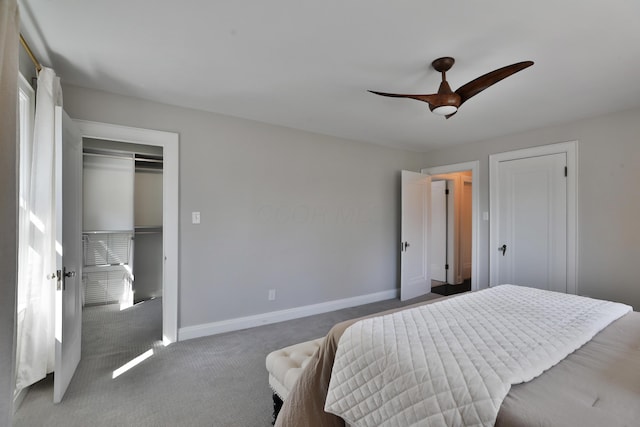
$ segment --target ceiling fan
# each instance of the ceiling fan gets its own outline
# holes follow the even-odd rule
[[[447,119],[454,115],[462,104],[472,97],[496,83],[534,64],[533,61],[525,61],[506,66],[495,70],[475,79],[459,88],[454,93],[451,89],[446,79],[446,73],[453,65],[455,61],[453,57],[444,57],[436,59],[432,63],[432,67],[442,74],[442,81],[436,94],[398,94],[373,91],[368,92],[383,96],[415,99],[428,103],[431,111],[436,114],[445,116]]]

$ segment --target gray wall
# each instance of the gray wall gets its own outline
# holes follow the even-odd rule
[[[18,221],[17,200],[17,147],[15,122],[16,118],[15,108],[7,109],[2,105],[0,110],[3,120],[0,126],[0,219],[0,294],[0,426],[10,425],[13,409],[13,395],[15,384],[14,377],[15,343],[15,325],[16,305]],[[4,101],[15,106],[16,100],[15,88],[12,94],[2,88],[0,92]]]
[[[17,120],[17,100],[18,22],[17,5],[13,2],[3,2],[0,6],[0,22],[7,27],[3,28],[2,45],[0,56],[0,427],[11,426],[13,411],[15,344],[16,292],[17,281],[18,203],[18,145],[16,124]]]
[[[489,211],[489,172],[488,155],[528,147],[577,140],[578,146],[578,294],[618,301],[633,305],[636,310],[640,310],[640,288],[637,265],[640,260],[640,227],[637,222],[640,217],[640,199],[638,191],[640,180],[640,108],[619,113],[481,142],[476,142],[424,154],[424,167],[435,166],[475,160],[480,160],[480,178],[479,183],[474,176],[474,185],[479,184],[480,196],[480,212]],[[487,286],[489,279],[489,222],[480,220],[479,265],[480,286]]]
[[[395,289],[397,285],[397,243],[399,239],[399,173],[401,169],[420,170],[422,157],[414,153],[345,140],[199,111],[170,106],[71,86],[64,86],[65,110],[74,118],[176,132],[180,133],[180,251],[179,326],[183,327]],[[191,211],[201,211],[201,225],[191,225]],[[266,297],[270,288],[277,289],[277,299],[269,302]]]

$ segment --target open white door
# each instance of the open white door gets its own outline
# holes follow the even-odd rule
[[[56,268],[58,272],[58,279],[55,298],[55,360],[54,383],[54,403],[60,403],[72,378],[80,359],[81,351],[82,305],[81,299],[82,231],[82,141],[76,125],[60,107],[55,107],[55,177],[56,219]]]
[[[431,176],[408,171],[402,171],[401,180],[401,300],[411,299],[431,292],[431,283],[429,263],[429,233],[430,223],[429,219],[431,184]]]

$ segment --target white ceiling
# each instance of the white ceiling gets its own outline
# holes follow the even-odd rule
[[[533,1],[493,0],[474,1],[384,0],[222,0],[218,1],[132,0],[87,1],[73,0],[21,0],[22,30],[43,64],[54,67],[65,83],[357,140],[424,151],[453,144],[474,141],[640,106],[640,2],[636,0],[591,0]],[[447,76],[452,89],[497,68],[524,60],[533,60],[535,65],[499,83],[466,102],[455,117],[448,120],[430,113],[426,104],[409,99],[384,98],[368,93],[367,89],[403,93],[436,93],[441,77],[430,66],[432,59],[451,55],[457,61]]]

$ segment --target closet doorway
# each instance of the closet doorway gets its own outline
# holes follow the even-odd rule
[[[162,152],[162,260],[162,296],[161,300],[162,310],[162,343],[167,345],[178,340],[178,218],[179,204],[178,200],[179,180],[179,137],[176,133],[128,127],[89,121],[75,120],[80,130],[83,140],[92,139],[102,141],[110,141],[131,146],[136,144],[161,148]],[[132,249],[133,259],[135,265],[135,250]],[[129,299],[135,300],[135,293]],[[157,229],[144,231],[159,231]]]
[[[123,310],[146,301],[162,297],[162,243],[163,205],[162,201],[163,165],[163,147],[84,138],[83,143],[83,254],[82,284],[84,307],[100,305],[117,304]],[[160,319],[158,331],[162,324]]]

